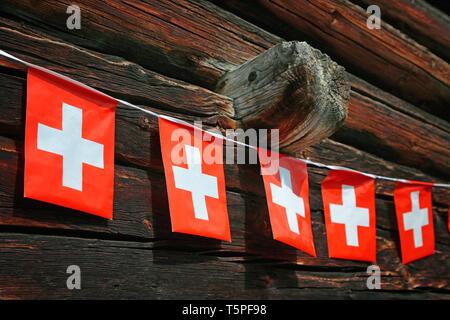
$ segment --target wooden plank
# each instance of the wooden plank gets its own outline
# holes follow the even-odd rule
[[[379,102],[354,91],[350,95],[349,115],[344,126],[333,135],[333,139],[346,144],[350,144],[356,148],[370,152],[377,147],[377,155],[385,159],[411,166],[416,166],[427,172],[440,176],[441,172],[450,170],[450,136],[448,132],[435,128],[435,126],[407,116],[400,112],[392,109]],[[433,132],[431,140],[429,132]]]
[[[23,198],[23,181],[24,177],[23,168],[24,163],[23,148],[23,143],[0,137],[0,173],[0,218],[2,226],[13,226],[30,228],[53,229],[81,232],[100,235],[109,238],[123,238],[127,239],[148,238],[152,236],[151,225],[150,221],[152,212],[150,204],[151,200],[151,184],[144,170],[115,166],[114,205],[114,220],[101,219],[95,216],[30,199]],[[143,191],[138,193],[129,191],[134,189]]]
[[[307,148],[301,152],[301,157],[310,160],[327,164],[339,163],[339,165],[349,168],[358,168],[357,170],[378,175],[398,178],[419,181],[432,181],[437,182],[438,178],[427,175],[417,169],[400,165],[389,161],[384,160],[371,154],[332,140],[328,139]],[[433,201],[445,206],[448,200],[450,190],[447,188],[434,188]],[[378,189],[378,193],[388,196],[392,196],[395,183],[384,180],[379,180]]]
[[[269,30],[273,30],[273,20],[279,20],[279,24],[284,23],[294,30],[280,36],[287,36],[291,39],[302,39],[330,55],[332,59],[343,65],[351,72],[402,98],[435,115],[448,119],[447,105],[450,98],[449,79],[448,75],[450,70],[448,63],[388,24],[383,20],[381,29],[368,29],[366,23],[368,16],[362,8],[346,0],[334,0],[330,1],[320,0],[311,1],[301,0],[260,0],[249,10],[248,5],[242,1],[228,0],[220,4],[226,7],[230,6],[240,15]]]
[[[347,73],[351,86],[351,90],[364,96],[377,101],[382,104],[387,106],[392,109],[398,111],[422,122],[436,127],[446,132],[450,132],[450,123],[445,120],[426,112],[419,108],[399,98],[394,95],[384,91],[357,77],[349,73]]]
[[[359,0],[360,3],[365,5],[366,9],[370,5],[379,5],[382,16],[382,19],[387,21],[392,25],[428,48],[433,52],[445,59],[450,61],[450,54],[448,48],[450,41],[450,20],[448,16],[425,1],[421,0],[410,1],[406,0],[391,1],[387,0]]]
[[[419,271],[412,267],[405,266],[398,270],[381,267],[381,286],[383,291],[369,291],[366,286],[367,275],[364,268],[324,268],[311,269],[293,264],[280,264],[272,262],[260,262],[244,263],[224,257],[217,257],[199,253],[156,249],[151,243],[143,243],[35,235],[0,233],[0,253],[2,257],[2,267],[0,271],[0,298],[5,299],[155,299],[227,299],[231,296],[246,299],[263,299],[340,298],[377,297],[390,298],[399,297],[408,292],[408,298],[448,298],[449,279],[439,274],[439,270],[424,269]],[[69,265],[78,265],[81,270],[81,290],[67,290],[66,281],[69,275],[65,271]],[[447,261],[436,261],[446,266]]]
[[[232,22],[228,22],[229,14],[205,1],[158,1],[144,2],[132,0],[122,1],[109,0],[105,1],[84,0],[77,3],[81,10],[83,18],[83,27],[75,34],[65,27],[67,3],[60,0],[47,1],[38,6],[29,0],[1,1],[0,12],[10,15],[31,23],[37,31],[40,24],[52,27],[45,30],[50,34],[68,42],[101,52],[107,52],[135,62],[148,69],[196,84],[200,83],[213,90],[219,77],[227,71],[262,52],[261,47],[270,48],[277,38],[269,35],[243,21],[249,30],[236,29]]]
[[[135,103],[188,115],[195,117],[203,114],[215,118],[210,121],[211,126],[228,127],[239,126],[231,118],[235,117],[231,100],[197,87],[156,74],[130,62],[117,57],[105,55],[79,47],[7,20],[0,18],[0,39],[4,45],[4,49],[30,61],[70,76],[87,84],[118,97]],[[360,108],[367,107],[374,112],[381,113],[378,117],[392,123],[389,117],[393,114],[399,115],[394,126],[366,126],[371,120],[370,116],[360,121],[351,121],[358,131],[359,136],[373,141],[374,136],[384,137],[376,140],[377,148],[361,144],[357,136],[347,136],[345,143],[356,145],[371,153],[381,156],[389,155],[388,160],[415,167],[425,172],[436,174],[444,179],[448,179],[449,172],[448,149],[442,153],[442,146],[448,145],[450,132],[448,121],[439,121],[424,112],[420,112],[401,100],[380,90],[349,74],[352,86],[352,93],[354,105]],[[244,52],[249,49],[249,44],[243,39],[247,39],[244,30],[253,30],[240,20],[231,16],[228,28],[239,28],[241,36],[241,43],[234,39],[233,45],[238,46]],[[398,123],[417,123],[420,127],[425,122],[422,129],[406,131],[399,127]],[[415,153],[414,157],[409,157],[404,154],[405,147],[397,143],[398,138],[415,147],[406,151]],[[62,37],[69,37],[72,42],[76,42],[77,38],[73,33],[67,34],[53,30]],[[10,66],[10,62],[0,58],[0,65]],[[298,152],[303,148],[294,144],[291,151]],[[367,98],[378,100],[377,104],[366,102]],[[255,37],[262,33],[269,39],[270,35],[258,30]],[[261,35],[259,53],[264,50]],[[193,77],[201,71],[190,69]],[[214,13],[210,12],[211,19],[215,19]],[[429,143],[432,139],[437,139],[435,143]],[[391,154],[385,150],[395,150]],[[417,133],[427,131],[426,135]],[[429,157],[429,150],[434,156]],[[63,58],[65,59],[59,63],[55,63]],[[392,129],[390,135],[385,133]],[[220,36],[228,36],[220,32]],[[252,44],[251,49],[257,48]],[[393,113],[391,109],[399,111]],[[214,79],[219,80],[216,74]],[[183,52],[189,56],[188,51]]]

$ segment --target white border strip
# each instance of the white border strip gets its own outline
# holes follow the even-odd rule
[[[183,120],[153,112],[132,104],[126,101],[112,97],[104,93],[77,81],[53,71],[27,62],[16,57],[0,49],[0,55],[10,59],[14,60],[27,66],[35,68],[48,73],[89,90],[115,100],[125,105],[156,117],[161,118],[199,130],[201,130],[215,137],[254,149],[256,149],[256,147],[229,138],[222,135],[205,130]],[[371,174],[340,166],[328,165],[312,161],[306,159],[296,158],[298,160],[311,165],[318,167],[326,168],[332,170],[342,170],[354,172],[376,179],[380,179],[413,184],[417,182],[407,180],[405,179],[393,178],[385,176]],[[449,188],[450,184],[434,183],[433,186],[438,187]],[[423,183],[430,183],[428,182],[421,182]],[[422,183],[417,181],[418,184]]]

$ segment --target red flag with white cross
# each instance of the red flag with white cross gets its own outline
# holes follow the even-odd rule
[[[231,241],[230,231],[226,201],[225,182],[223,164],[223,139],[197,129],[170,121],[159,117],[160,142],[165,174],[172,227],[172,231]]]
[[[106,96],[40,70],[30,67],[28,71],[25,140],[25,159],[24,196],[30,198],[82,211],[110,219],[112,218],[114,178],[114,146],[115,112],[117,101]]]
[[[322,183],[322,192],[329,256],[333,258],[339,258],[366,261],[376,261],[375,195],[374,179],[356,172],[341,170],[331,170]]]
[[[400,240],[402,260],[403,264],[434,254],[434,249],[435,243],[432,210],[432,205],[431,192],[432,184],[416,183],[408,183],[398,182],[394,191],[394,200],[396,211]]]
[[[311,225],[310,209],[309,204],[309,191],[307,165],[302,161],[280,154],[276,157],[273,157],[274,151],[258,149],[266,195],[273,238],[279,241],[299,249],[313,256],[316,256]],[[272,170],[273,163],[269,163],[271,159],[278,159],[278,166],[277,170]]]

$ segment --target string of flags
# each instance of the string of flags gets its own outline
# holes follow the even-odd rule
[[[223,155],[223,142],[227,137],[201,129],[202,134],[195,134],[200,129],[184,121],[156,113],[112,97],[60,74],[24,61],[0,50],[0,55],[28,65],[25,140],[24,196],[111,219],[113,210],[115,110],[118,102],[158,117],[162,159],[166,181],[172,231],[231,241],[226,199],[224,170],[222,161],[206,161],[204,151],[209,149],[220,160]],[[411,181],[369,174],[343,167],[326,165],[277,153],[278,169],[275,173],[269,170],[268,164],[275,152],[247,145],[251,148],[256,148],[260,162],[273,238],[303,251],[312,256],[316,256],[311,223],[307,164],[328,168],[330,172],[321,184],[329,257],[365,261],[376,261],[375,179],[398,181],[394,191],[394,201],[400,239],[402,262],[406,263],[434,254],[434,232],[432,210],[431,190],[433,186],[446,187],[450,185]],[[177,130],[181,130],[190,137],[182,142],[170,139]]]

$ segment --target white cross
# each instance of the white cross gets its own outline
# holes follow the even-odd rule
[[[411,192],[411,198],[412,208],[411,212],[403,213],[404,229],[406,230],[404,231],[413,230],[414,244],[416,248],[423,246],[422,227],[428,225],[429,221],[428,220],[428,208],[420,209],[419,198],[419,191],[415,192]]]
[[[330,210],[331,222],[345,225],[346,242],[348,246],[352,246],[359,247],[358,234],[358,226],[369,227],[369,210],[366,208],[356,207],[356,198],[354,186],[346,185],[342,185],[342,205],[330,204]]]
[[[186,190],[191,192],[192,196],[195,218],[204,220],[208,220],[208,215],[205,196],[207,196],[219,199],[217,177],[205,174],[202,173],[202,163],[200,149],[189,145],[185,145],[186,156],[188,169],[176,166],[172,166],[176,188]]]
[[[62,185],[77,190],[82,191],[83,181],[83,172],[82,168],[84,163],[103,169],[104,165],[103,154],[104,148],[103,144],[95,142],[82,138],[82,109],[63,103],[62,116],[62,130],[57,129],[38,123],[37,148],[41,150],[57,154],[63,156],[63,178]]]
[[[289,227],[291,231],[295,233],[300,234],[298,225],[297,214],[302,215],[300,216],[305,217],[305,212],[303,199],[295,194],[292,190],[292,187],[290,171],[282,167],[279,167],[279,171],[281,183],[281,187],[271,183],[270,186],[272,195],[272,199],[273,203],[277,204],[285,208]]]

